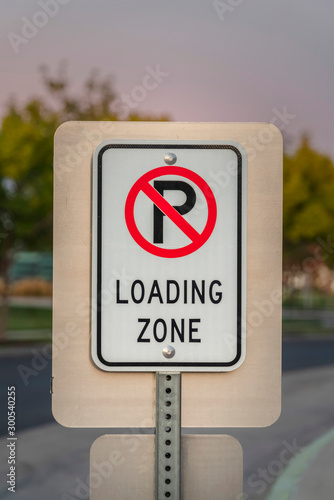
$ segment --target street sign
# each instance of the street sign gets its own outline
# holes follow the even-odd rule
[[[93,162],[92,232],[92,356],[99,369],[110,371],[229,371],[238,368],[245,358],[246,254],[246,229],[247,159],[243,148],[239,143],[223,141],[216,142],[184,141],[175,143],[164,141],[105,141],[95,150]]]
[[[281,132],[271,124],[258,123],[105,122],[65,122],[55,133],[54,197],[52,412],[58,422],[69,427],[154,427],[156,410],[156,371],[182,372],[182,427],[258,427],[271,425],[279,417],[281,405],[282,164],[283,152]],[[100,349],[104,360],[116,366],[105,366],[98,358],[98,319],[100,311]],[[241,317],[241,337],[238,343],[238,317]],[[99,170],[102,179],[100,193],[97,189]],[[97,291],[99,274],[101,278],[99,301]],[[100,247],[97,237],[100,225]],[[247,250],[246,243],[246,212],[247,216]]]

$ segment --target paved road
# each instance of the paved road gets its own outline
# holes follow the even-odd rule
[[[307,445],[333,427],[334,417],[334,365],[303,370],[286,371],[283,376],[283,409],[281,418],[273,426],[263,429],[214,429],[212,433],[230,434],[238,438],[242,444],[244,452],[244,495],[242,500],[262,500],[266,499],[275,480],[286,464],[300,448]],[[20,434],[18,442],[19,470],[19,480],[18,489],[15,495],[16,500],[33,499],[38,500],[88,500],[89,449],[93,441],[100,435],[107,433],[121,433],[116,429],[109,430],[97,429],[66,429],[55,423],[49,423],[43,426],[35,427]],[[0,499],[5,500],[12,498],[12,493],[7,492],[5,480],[6,467],[0,467]],[[0,456],[6,453],[6,437],[0,439]],[[317,496],[317,500],[327,500],[333,496],[331,491],[329,496]],[[125,436],[130,445],[136,438]]]
[[[50,381],[51,375],[51,362],[38,356],[40,349],[33,347],[28,351],[24,350],[19,356],[12,355],[8,357],[4,357],[4,352],[1,352],[0,361],[0,399],[1,403],[0,414],[0,436],[7,432],[6,417],[6,407],[5,403],[7,396],[7,387],[14,385],[16,388],[17,406],[16,410],[17,420],[17,430],[19,431],[48,422],[53,420],[51,409]]]
[[[36,348],[31,348],[30,352],[24,352],[20,355],[7,358],[2,355],[0,359],[0,400],[3,401],[6,396],[7,385],[15,385],[17,392],[17,420],[18,430],[22,430],[45,423],[53,421],[51,410],[51,397],[49,392],[51,372],[51,362],[39,357]],[[314,367],[326,366],[334,363],[334,338],[317,340],[286,340],[283,344],[283,370],[286,371]],[[6,432],[6,423],[5,418],[0,418],[0,436]],[[1,411],[4,411],[4,405],[1,403]],[[29,383],[25,385],[24,380]]]
[[[266,499],[275,480],[284,469],[287,461],[294,457],[298,451],[329,431],[334,427],[334,401],[332,396],[334,392],[334,365],[302,370],[288,371],[283,374],[282,387],[282,414],[278,421],[270,427],[262,429],[229,429],[226,433],[234,436],[241,442],[244,452],[244,486],[245,496],[243,500],[262,500]],[[327,497],[318,497],[318,500],[327,500],[333,496]]]
[[[324,366],[334,364],[334,338],[332,337],[326,339],[324,337],[318,340],[312,339],[305,339],[301,340],[297,338],[292,338],[284,340],[283,345],[283,371],[294,370]]]
[[[51,309],[52,307],[52,298],[50,297],[10,297],[9,302],[11,306],[29,307],[44,308]]]
[[[244,500],[263,500],[267,497],[276,478],[290,458],[302,447],[307,445],[333,427],[334,417],[334,339],[321,340],[285,340],[283,347],[283,405],[282,416],[273,426],[263,429],[215,429],[206,431],[213,433],[227,433],[238,438],[244,449]],[[49,381],[51,374],[50,362],[38,364],[37,351],[23,352],[18,356],[0,359],[1,400],[5,393],[7,384],[16,385],[18,398],[18,429],[32,428],[19,436],[20,477],[20,486],[15,496],[18,500],[30,498],[48,500],[87,498],[86,493],[75,491],[80,481],[87,483],[89,452],[90,446],[97,436],[104,434],[105,430],[66,429],[53,422],[50,407]],[[18,371],[18,367],[28,377],[29,383],[26,387]],[[4,420],[1,415],[1,430],[4,431]],[[6,492],[1,498],[12,498]],[[112,433],[119,433],[118,429],[113,429]],[[0,442],[5,444],[5,436]],[[36,372],[26,371],[32,369]]]

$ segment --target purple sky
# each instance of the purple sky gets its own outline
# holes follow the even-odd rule
[[[153,112],[168,112],[175,121],[269,121],[285,108],[288,115],[297,115],[284,124],[286,134],[295,142],[302,131],[309,131],[317,148],[334,156],[333,125],[334,105],[333,91],[334,87],[334,31],[332,25],[334,17],[334,2],[327,0],[228,0],[224,1],[188,0],[118,0],[14,0],[2,3],[0,23],[2,39],[1,52],[0,108],[3,112],[5,103],[12,93],[23,99],[41,92],[38,66],[45,62],[55,70],[62,59],[68,59],[70,76],[75,90],[93,68],[99,68],[103,74],[114,75],[117,92],[137,95],[143,99],[140,103],[133,101],[135,109]],[[23,17],[46,26],[39,27],[33,37],[13,40],[11,33],[22,36]],[[148,77],[147,67],[154,69],[158,65],[167,76],[163,76],[156,87],[142,92],[137,88],[147,81],[152,88],[154,81]],[[58,11],[54,16],[35,14],[42,10],[41,5],[50,2],[49,9],[58,1]],[[220,17],[214,5],[220,5]],[[283,124],[278,118],[276,124]]]

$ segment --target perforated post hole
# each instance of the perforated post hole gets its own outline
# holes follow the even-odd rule
[[[162,500],[169,498],[175,500],[180,500],[180,448],[181,426],[181,373],[157,373],[156,378],[156,500]]]

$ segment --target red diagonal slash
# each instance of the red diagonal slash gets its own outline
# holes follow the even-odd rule
[[[185,233],[187,237],[193,241],[195,241],[201,236],[177,211],[170,203],[168,203],[162,195],[147,182],[141,185],[141,189],[161,211],[175,223],[181,231]]]
[[[190,170],[179,166],[171,166],[167,167],[158,167],[147,172],[136,181],[131,188],[127,197],[125,205],[125,219],[130,234],[140,247],[146,251],[156,256],[166,258],[179,258],[190,254],[197,250],[207,241],[215,227],[217,216],[217,205],[212,190],[202,177]],[[171,175],[179,176],[194,182],[204,195],[208,206],[208,215],[207,222],[202,232],[198,233],[164,198],[149,182],[164,175]],[[174,222],[177,227],[192,241],[188,244],[179,248],[164,248],[158,245],[153,244],[143,237],[137,226],[134,215],[134,208],[138,194],[141,191],[168,217]]]

